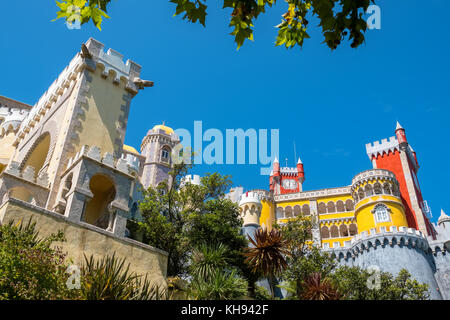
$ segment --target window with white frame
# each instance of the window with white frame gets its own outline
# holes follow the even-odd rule
[[[373,212],[377,223],[388,222],[390,221],[390,216],[389,209],[386,205],[382,204],[377,204],[379,205],[376,205]]]
[[[166,147],[161,150],[161,160],[162,162],[166,162],[168,163],[170,159],[170,152],[169,148]]]

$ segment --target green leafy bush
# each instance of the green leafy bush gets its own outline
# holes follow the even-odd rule
[[[30,219],[25,225],[21,222],[14,224],[13,220],[6,224],[0,226],[0,300],[30,300],[78,299],[78,291],[67,289],[66,282],[69,276],[66,272],[68,266],[65,261],[66,256],[59,247],[52,248],[52,243],[65,240],[61,231],[48,237],[40,238],[34,222],[33,224]]]

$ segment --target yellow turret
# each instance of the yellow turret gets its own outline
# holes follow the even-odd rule
[[[355,203],[355,215],[359,233],[366,232],[371,232],[374,228],[377,232],[390,231],[392,226],[397,227],[408,227],[404,207],[400,195],[398,183],[393,173],[387,170],[375,169],[362,172],[353,178],[351,190]]]

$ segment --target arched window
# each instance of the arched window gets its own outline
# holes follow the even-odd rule
[[[335,238],[339,237],[339,231],[337,226],[336,225],[332,225],[334,226],[331,226],[330,230],[330,234],[331,238]]]
[[[348,229],[346,225],[345,224],[341,224],[339,228],[341,238],[342,237],[348,237],[349,235]]]
[[[358,194],[355,192],[354,194],[353,192],[353,196],[352,194],[355,203],[357,203],[359,201]]]
[[[284,209],[282,207],[278,207],[277,210],[277,219],[283,219],[284,217]]]
[[[354,236],[358,233],[356,224],[352,223],[349,227],[349,230],[350,236]]]
[[[288,206],[285,209],[285,217],[287,218],[291,218],[293,217],[292,212],[292,207]]]
[[[294,206],[294,216],[297,217],[301,215],[301,207],[299,205],[295,205],[297,206]]]
[[[169,147],[167,146],[166,146],[162,148],[161,153],[161,162],[169,163],[170,161],[170,155],[171,151]]]
[[[381,184],[377,182],[377,183],[374,184],[374,194],[378,195],[381,194],[382,194],[382,189]]]
[[[334,213],[336,212],[336,208],[334,202],[330,201],[329,203],[328,201],[327,208],[327,212],[330,213]]]
[[[391,221],[390,220],[389,208],[386,205],[382,204],[377,204],[374,209],[373,212],[375,214],[375,218],[377,223],[387,222]]]
[[[343,201],[339,200],[338,202],[337,200],[336,206],[337,212],[345,212],[345,206]]]
[[[354,204],[352,200],[351,199],[347,199],[345,203],[346,211],[353,211],[354,209]]]
[[[321,201],[318,205],[318,212],[319,214],[323,214],[327,213],[327,211],[326,204],[322,202]]]
[[[321,238],[324,239],[330,238],[330,235],[328,227],[324,226],[321,229]]]
[[[365,198],[365,193],[362,187],[360,189],[359,187],[358,194],[359,196],[359,200],[361,200]]]
[[[396,184],[393,184],[392,187],[392,194],[395,196],[400,197],[400,193],[398,188]]]
[[[390,195],[391,193],[391,189],[389,183],[385,183],[383,187],[384,194]]]
[[[309,216],[310,214],[310,209],[309,205],[305,204],[302,207],[302,212],[304,216]]]
[[[373,188],[371,184],[367,184],[365,187],[365,191],[366,197],[369,197],[373,195]]]

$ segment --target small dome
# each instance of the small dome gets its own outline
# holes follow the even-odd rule
[[[131,153],[139,154],[139,153],[136,149],[132,147],[127,145],[123,145],[123,150]]]
[[[155,131],[159,129],[164,131],[165,133],[169,135],[174,133],[174,130],[171,128],[164,125],[166,124],[161,124],[163,125],[157,125],[153,127],[153,131],[154,129]]]
[[[438,223],[442,223],[445,222],[450,221],[450,216],[446,215],[443,209],[441,209],[441,215],[438,220]]]

